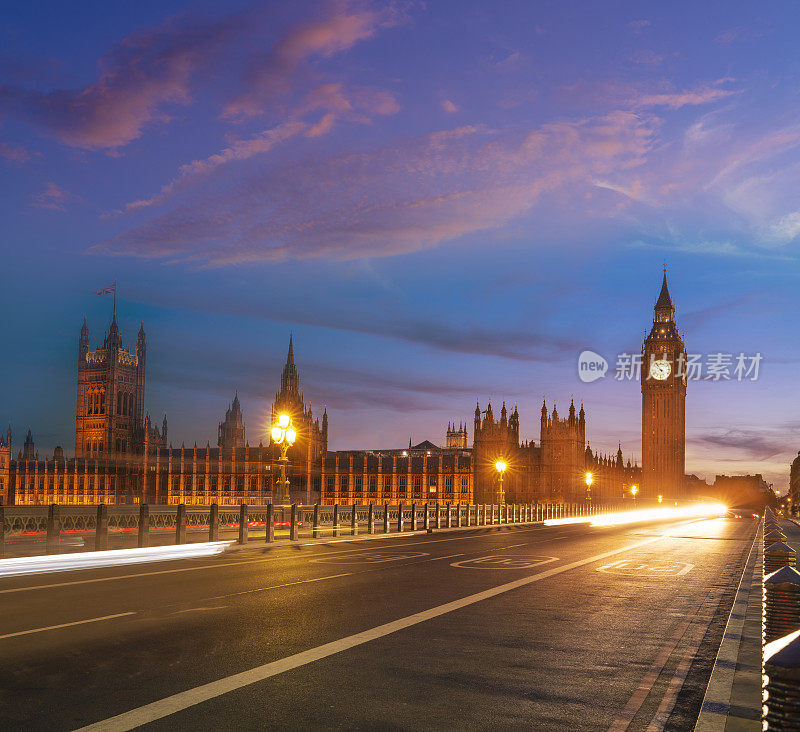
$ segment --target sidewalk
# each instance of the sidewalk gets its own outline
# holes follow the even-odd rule
[[[695,732],[755,732],[761,729],[762,580],[763,564],[763,526],[758,530],[733,604],[695,728]]]

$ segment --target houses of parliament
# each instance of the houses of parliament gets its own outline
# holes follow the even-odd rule
[[[643,467],[624,459],[621,444],[615,454],[607,455],[592,451],[587,439],[587,414],[571,400],[562,417],[556,404],[542,403],[538,442],[521,438],[521,418],[516,405],[511,412],[506,405],[476,404],[470,430],[466,420],[448,423],[442,447],[430,441],[398,448],[328,451],[329,426],[327,410],[315,418],[301,391],[292,336],[271,415],[290,413],[299,436],[288,452],[291,499],[299,503],[518,503],[541,502],[619,501],[634,485],[641,487],[641,498],[685,496],[684,462],[686,381],[676,368],[685,347],[675,324],[675,310],[668,291],[665,270],[661,293],[656,301],[652,328],[643,345],[642,403]],[[167,418],[155,426],[145,408],[147,337],[142,323],[133,349],[126,349],[114,314],[101,346],[93,349],[85,318],[78,337],[74,457],[67,457],[60,446],[49,459],[40,457],[30,430],[18,454],[13,455],[11,429],[0,441],[0,499],[4,503],[25,504],[242,504],[265,504],[277,497],[278,445],[249,443],[240,399],[236,393],[218,426],[216,445],[174,447],[169,441]],[[508,465],[501,482],[494,466],[499,459]],[[592,473],[591,489],[587,489],[586,473]]]

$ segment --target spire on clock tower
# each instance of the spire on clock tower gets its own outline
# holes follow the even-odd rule
[[[655,319],[661,322],[670,321],[674,322],[675,310],[668,288],[666,272],[666,262],[665,260],[662,287],[654,308],[655,312]]]

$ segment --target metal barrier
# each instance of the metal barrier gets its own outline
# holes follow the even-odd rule
[[[800,573],[794,568],[796,557],[794,550],[782,541],[785,537],[771,509],[767,508],[764,521],[764,572],[762,613],[763,625],[762,704],[762,730],[800,730]]]
[[[163,545],[171,533],[175,544],[182,544],[188,541],[218,541],[224,531],[241,545],[256,540],[254,534],[263,530],[265,543],[281,540],[297,541],[302,535],[315,539],[341,536],[344,532],[353,537],[366,527],[366,534],[385,534],[439,529],[537,523],[553,518],[589,516],[607,512],[610,508],[597,504],[563,504],[543,503],[521,504],[383,504],[291,505],[162,505],[146,504],[136,505],[0,506],[0,558],[9,545],[29,537],[43,537],[45,552],[50,553],[64,552],[63,541],[70,534],[91,534],[79,550],[118,548],[122,545],[148,547],[156,540]]]
[[[302,505],[282,506],[270,504],[255,506],[246,504],[214,505],[98,505],[0,506],[0,557],[4,556],[9,545],[28,537],[43,536],[46,553],[64,552],[63,541],[70,534],[91,534],[79,550],[118,548],[122,545],[134,546],[147,547],[158,537],[157,542],[163,544],[171,533],[175,545],[193,541],[218,541],[223,532],[232,533],[240,545],[256,540],[254,533],[264,531],[264,541],[268,543],[282,539],[297,541],[302,534],[314,539],[342,536],[343,532],[355,537],[365,526],[367,534],[433,530],[438,529],[537,523],[552,518],[590,516],[607,512],[610,508],[596,504],[564,504],[542,503],[520,504],[370,504]],[[119,539],[130,535],[130,540]]]

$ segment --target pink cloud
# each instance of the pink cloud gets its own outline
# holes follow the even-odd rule
[[[678,109],[685,106],[696,106],[711,103],[738,93],[736,90],[723,89],[716,86],[705,86],[693,90],[644,94],[632,100],[633,105],[639,107],[662,106],[671,109]]]
[[[4,142],[0,142],[0,156],[11,162],[18,163],[24,163],[31,159],[33,156],[27,149],[22,146]]]
[[[37,208],[58,211],[65,211],[67,202],[72,198],[70,193],[60,186],[50,181],[45,183],[43,190],[36,194],[32,198],[31,205]]]
[[[149,123],[169,120],[169,107],[188,104],[191,99],[191,85],[197,71],[211,62],[223,46],[247,27],[243,14],[219,20],[172,19],[161,26],[136,32],[119,43],[99,61],[100,75],[96,81],[82,88],[42,92],[15,86],[0,87],[0,109],[24,118],[43,128],[67,145],[88,150],[114,150],[138,138]]]
[[[399,23],[403,15],[390,6],[382,9],[355,8],[346,3],[337,3],[331,6],[328,16],[323,19],[297,25],[289,31],[267,52],[258,55],[251,60],[244,74],[245,90],[226,106],[223,116],[237,118],[254,116],[262,113],[266,101],[278,94],[286,93],[289,89],[291,78],[303,64],[315,57],[327,57],[348,50],[359,42],[374,37],[379,30]]]
[[[196,260],[217,265],[291,258],[390,256],[420,250],[474,232],[499,227],[530,211],[545,194],[558,194],[591,187],[593,179],[640,165],[652,147],[655,120],[626,110],[596,118],[557,122],[526,131],[496,131],[478,127],[462,127],[403,141],[376,150],[328,158],[313,158],[290,164],[265,164],[243,169],[237,186],[225,186],[231,193],[196,191],[173,210],[92,248],[100,253]]]
[[[287,121],[249,138],[235,141],[219,152],[204,159],[196,160],[181,166],[176,177],[161,188],[159,193],[149,198],[135,201],[126,205],[125,210],[132,211],[162,204],[181,187],[225,164],[246,159],[269,152],[276,146],[301,133],[311,139],[324,135],[331,131],[340,118],[363,124],[369,124],[375,115],[388,115],[396,113],[400,107],[393,95],[383,90],[361,87],[350,89],[340,83],[319,85],[308,94],[304,103],[291,112]],[[325,114],[314,123],[306,122],[302,117],[321,111]]]
[[[448,113],[456,113],[459,109],[457,105],[449,99],[444,99],[441,104],[443,110]]]
[[[640,49],[632,54],[632,59],[636,64],[656,66],[662,63],[665,57],[656,53],[651,49]]]
[[[328,133],[334,126],[336,119],[336,115],[331,112],[326,114],[313,126],[306,133],[307,137],[317,137]]]
[[[298,134],[308,131],[308,125],[299,121],[290,121],[246,139],[235,141],[219,152],[206,158],[195,160],[181,166],[176,177],[162,188],[158,194],[147,199],[134,201],[126,205],[126,211],[134,211],[163,203],[182,186],[197,178],[208,174],[222,165],[235,161],[242,161],[269,151],[275,146]]]

